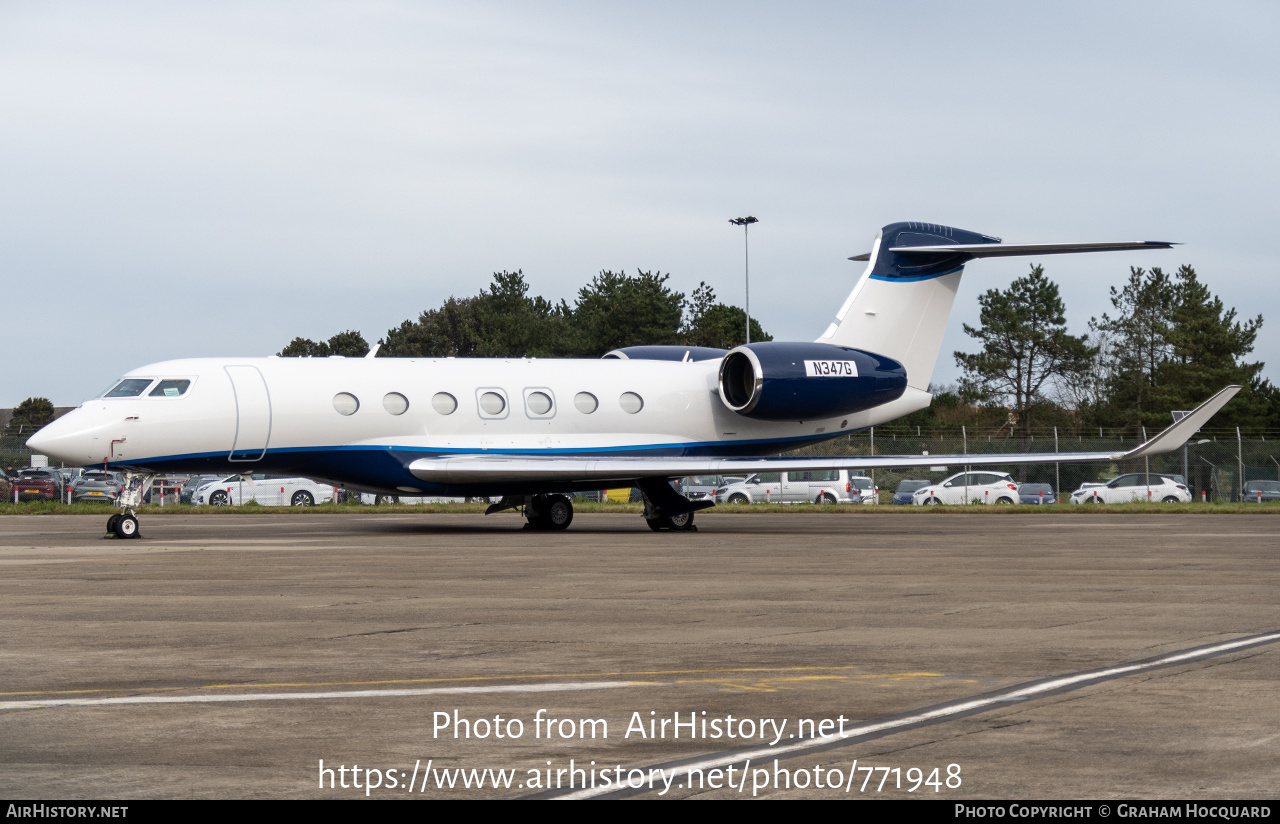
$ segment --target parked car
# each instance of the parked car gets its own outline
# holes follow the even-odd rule
[[[690,476],[678,479],[674,484],[676,491],[690,500],[702,500],[715,499],[718,491],[728,485],[722,477],[706,475],[704,476]]]
[[[34,500],[53,501],[61,500],[62,490],[58,477],[53,470],[28,468],[20,470],[17,477],[14,481],[14,489],[19,501],[30,501]]]
[[[1132,473],[1117,477],[1104,485],[1086,484],[1071,494],[1071,504],[1084,504],[1123,503],[1132,501],[1191,502],[1192,496],[1187,487],[1171,477],[1156,474]]]
[[[200,486],[220,480],[222,476],[218,475],[195,475],[188,478],[182,485],[179,492],[179,499],[182,504],[192,504],[194,496]]]
[[[919,489],[932,483],[927,480],[921,480],[907,479],[900,482],[891,499],[890,503],[896,505],[909,505],[913,503],[913,493]]]
[[[1052,485],[1041,483],[1028,483],[1019,485],[1018,490],[1020,502],[1024,504],[1054,504],[1058,502]]]
[[[953,475],[937,484],[926,485],[913,493],[913,505],[944,505],[975,503],[994,504],[1019,504],[1018,487],[1009,474],[986,471],[975,471]]]
[[[871,478],[861,475],[852,475],[849,479],[850,484],[860,493],[860,503],[867,505],[872,505],[879,504],[879,492],[878,488],[874,483]]]
[[[1263,502],[1280,500],[1280,481],[1271,481],[1260,480],[1246,482],[1243,488],[1243,501],[1248,502]]]
[[[846,470],[814,470],[805,472],[759,473],[749,476],[741,482],[730,484],[717,491],[715,499],[718,503],[743,504],[764,502],[783,503],[852,504],[861,502],[861,494]]]
[[[277,478],[262,474],[254,474],[246,478],[236,475],[225,477],[215,482],[202,485],[193,496],[193,502],[198,505],[236,505],[251,501],[267,506],[309,506],[332,501],[334,496],[334,486],[316,483],[304,478]]]
[[[89,470],[74,480],[71,485],[72,503],[92,502],[96,501],[114,503],[119,496],[124,484],[122,475],[118,472],[99,470]]]

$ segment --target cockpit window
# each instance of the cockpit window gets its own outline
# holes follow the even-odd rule
[[[178,397],[184,395],[192,382],[186,379],[167,379],[159,381],[158,385],[148,394],[153,397]]]
[[[127,379],[123,380],[103,396],[107,398],[130,397],[136,397],[141,395],[152,382],[152,379],[143,378],[145,379]]]

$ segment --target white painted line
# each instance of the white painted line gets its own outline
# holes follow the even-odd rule
[[[173,696],[151,695],[93,699],[56,699],[4,702],[0,703],[0,710],[45,708],[149,704],[177,704],[356,698],[375,698],[454,694],[528,693],[577,691],[645,686],[654,686],[654,682],[618,681],[614,682],[592,682],[402,689],[348,691],[263,693]]]
[[[1062,689],[1083,682],[1109,679],[1227,652],[1236,649],[1280,640],[1280,632],[1169,655],[1152,661],[1075,674],[982,698],[948,705],[914,715],[848,729],[842,734],[804,740],[796,743],[722,755],[697,762],[679,765],[676,769],[682,772],[722,768],[748,760],[775,758],[785,755],[827,746],[843,739],[859,737],[970,712],[994,705]],[[588,788],[556,797],[557,800],[578,800],[618,793],[618,786]]]

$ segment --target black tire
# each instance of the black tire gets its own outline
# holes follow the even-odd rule
[[[728,499],[728,504],[741,505],[750,504],[749,499],[744,495],[740,493],[736,493]]]
[[[390,504],[398,504],[399,502],[398,496],[390,495],[377,495],[375,498],[375,505]]]
[[[294,493],[291,498],[290,505],[297,507],[306,507],[313,506],[315,502],[313,495],[305,490],[301,490]]]
[[[1095,496],[1089,496],[1085,498],[1085,503],[1092,505],[1095,505],[1100,503],[1099,499]]]
[[[659,519],[661,523],[661,527],[673,531],[697,531],[693,524],[694,520],[694,511],[672,516],[664,516]]]
[[[662,525],[660,519],[656,518],[652,519],[646,519],[646,522],[651,531],[659,531],[662,529]]]
[[[824,493],[818,497],[815,503],[819,505],[827,505],[834,504],[838,501],[829,493]]]
[[[115,534],[117,526],[122,516],[121,514],[117,513],[109,517],[106,529],[109,534]]]
[[[209,505],[218,506],[227,506],[231,503],[229,494],[223,490],[216,490],[209,494]]]
[[[1007,497],[1000,497],[994,502],[998,505],[1011,505],[1015,502],[1013,500]]]
[[[1167,496],[1162,499],[1162,503],[1178,503],[1179,499],[1174,496]]]
[[[543,527],[552,530],[566,530],[573,520],[573,509],[571,500],[565,495],[551,495],[543,506],[543,511],[541,519]]]
[[[137,518],[132,515],[122,515],[116,524],[114,531],[117,537],[123,539],[135,539],[139,537],[139,526]]]
[[[938,498],[934,497],[929,497],[925,502],[925,506],[937,506],[941,504],[941,502]]]

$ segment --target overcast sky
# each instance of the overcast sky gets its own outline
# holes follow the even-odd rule
[[[171,357],[269,355],[298,335],[320,339],[353,327],[371,341],[451,295],[475,295],[498,269],[522,269],[536,294],[568,299],[601,268],[660,270],[680,292],[707,281],[725,302],[742,302],[742,233],[726,220],[751,213],[752,313],[775,338],[811,340],[821,333],[862,269],[845,258],[866,251],[879,226],[902,219],[937,222],[1020,241],[1171,240],[1186,244],[1173,252],[1049,257],[1045,271],[1061,285],[1073,331],[1083,333],[1133,266],[1193,267],[1229,306],[1266,319],[1255,354],[1280,381],[1280,294],[1275,273],[1278,173],[1280,5],[1273,3],[914,3],[274,3],[4,2],[0,4],[0,242],[5,355],[0,360],[0,407],[37,395],[74,406],[132,367]],[[934,380],[955,380],[954,349],[974,350],[960,323],[977,323],[977,296],[1027,272],[1029,260],[975,261],[966,271]]]

